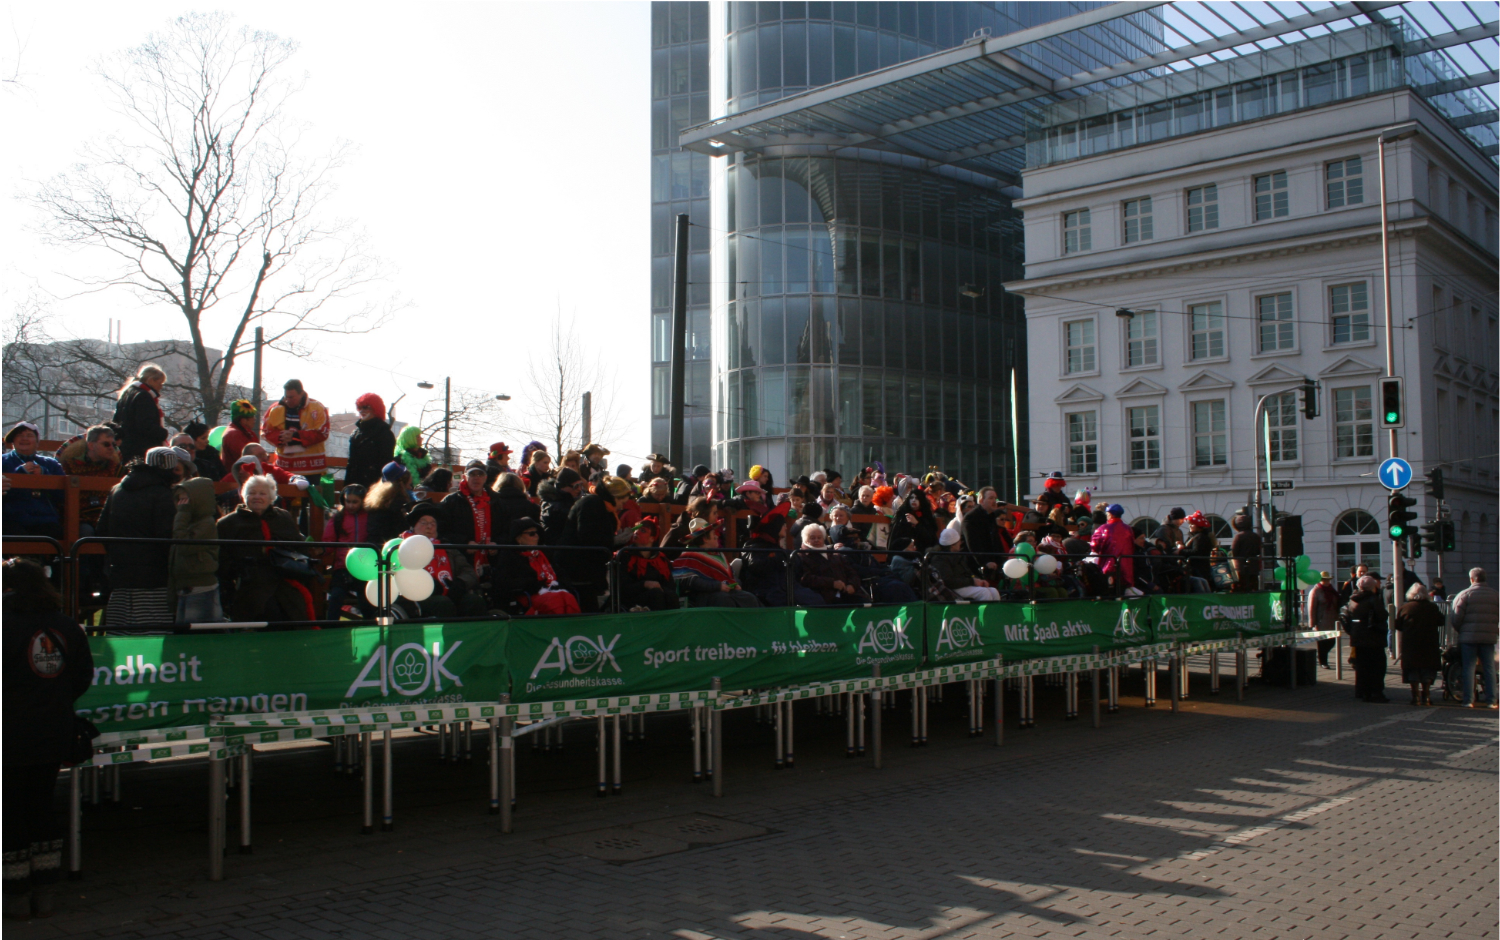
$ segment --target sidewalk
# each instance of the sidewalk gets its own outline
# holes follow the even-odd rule
[[[1324,669],[1316,686],[1287,691],[1253,683],[1244,703],[1236,703],[1225,665],[1225,692],[1211,697],[1201,672],[1179,714],[1171,714],[1164,671],[1156,708],[1141,708],[1139,669],[1126,682],[1121,711],[1091,728],[1085,678],[1081,721],[1063,721],[1061,689],[1037,685],[1037,728],[1019,731],[1011,696],[1004,747],[966,736],[966,708],[956,686],[931,711],[929,747],[910,749],[907,696],[886,714],[886,769],[843,756],[843,722],[798,705],[796,769],[772,771],[771,732],[745,710],[727,717],[725,798],[691,782],[686,719],[654,718],[646,741],[625,746],[626,794],[596,800],[592,727],[572,725],[562,754],[518,749],[519,794],[514,834],[502,835],[486,811],[486,766],[438,764],[435,741],[413,739],[396,748],[396,832],[361,837],[359,779],[333,776],[326,746],[257,756],[255,854],[226,858],[224,883],[206,882],[204,765],[125,769],[122,806],[85,809],[85,881],[65,884],[56,917],[7,927],[14,937],[352,938],[457,937],[902,938],[1040,936],[1494,937],[1496,926],[1496,713],[1360,703]]]

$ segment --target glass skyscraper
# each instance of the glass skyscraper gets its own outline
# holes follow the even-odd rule
[[[1009,202],[1020,190],[962,170],[918,167],[901,155],[872,149],[832,154],[820,146],[714,158],[675,149],[678,131],[717,115],[740,111],[960,44],[983,28],[998,36],[1099,5],[1077,3],[877,2],[657,3],[653,5],[653,446],[665,450],[670,326],[672,218],[684,210],[691,216],[686,462],[733,468],[741,477],[754,463],[769,467],[780,482],[828,466],[850,474],[878,460],[894,471],[936,466],[974,485],[990,482],[1008,493],[1027,466],[1025,327],[1019,299],[1003,293],[1001,282],[1022,277],[1021,221]],[[1011,371],[1018,390],[1019,435],[1011,434]]]

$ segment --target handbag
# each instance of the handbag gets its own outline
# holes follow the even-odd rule
[[[284,548],[272,548],[269,553],[269,557],[272,568],[282,575],[303,578],[310,578],[316,575],[309,556]]]
[[[1224,559],[1209,565],[1209,579],[1212,586],[1217,590],[1230,590],[1239,582],[1231,561]]]

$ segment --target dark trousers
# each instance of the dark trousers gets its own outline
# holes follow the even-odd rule
[[[1387,669],[1386,650],[1384,646],[1360,646],[1354,648],[1355,692],[1357,697],[1362,699],[1379,698],[1384,696],[1384,679]]]
[[[1317,640],[1317,653],[1320,664],[1325,667],[1329,665],[1329,653],[1334,649],[1336,642],[1336,638],[1330,638]]]
[[[4,893],[9,894],[24,894],[36,886],[54,883],[60,879],[63,832],[53,808],[54,791],[59,771],[58,763],[6,766],[0,776],[4,790],[3,848],[4,866]]]

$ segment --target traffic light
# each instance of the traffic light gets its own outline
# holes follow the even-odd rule
[[[1443,523],[1439,521],[1424,524],[1420,526],[1420,543],[1421,547],[1437,552],[1442,551],[1441,544]]]
[[[1321,384],[1309,379],[1305,379],[1301,389],[1301,405],[1303,417],[1308,420],[1316,419],[1320,414],[1318,397],[1317,392]]]
[[[1381,421],[1381,428],[1400,428],[1405,426],[1404,397],[1404,380],[1399,377],[1389,377],[1380,379]]]
[[[1426,474],[1425,495],[1439,501],[1444,498],[1444,479],[1443,470],[1439,467],[1428,470]]]
[[[1275,523],[1276,531],[1276,556],[1280,558],[1296,558],[1304,553],[1302,517],[1298,515],[1279,514]]]
[[[1440,553],[1456,551],[1456,526],[1451,520],[1440,521],[1439,543],[1436,550]]]
[[[1412,525],[1416,518],[1416,514],[1409,509],[1418,501],[1414,498],[1405,496],[1400,493],[1392,493],[1388,500],[1388,534],[1391,540],[1400,541],[1406,538],[1408,534],[1415,531]]]
[[[1403,556],[1408,559],[1413,560],[1419,559],[1423,553],[1423,543],[1419,533],[1413,530],[1408,536],[1403,552]]]

